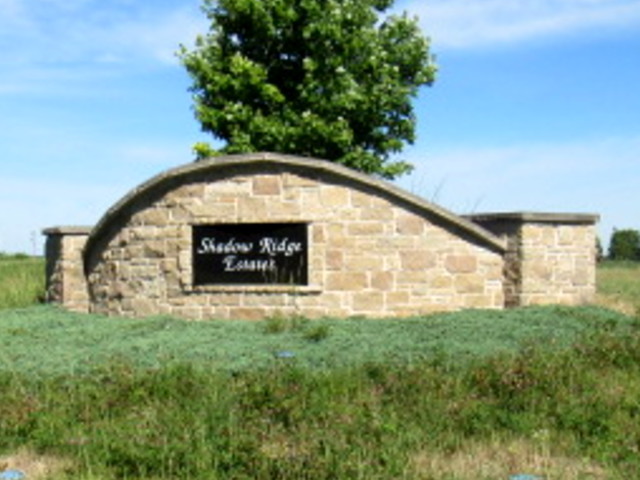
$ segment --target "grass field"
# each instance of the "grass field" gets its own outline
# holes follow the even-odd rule
[[[636,478],[640,465],[640,322],[635,318],[640,268],[632,264],[604,264],[598,271],[599,300],[608,307],[545,307],[500,311],[472,311],[402,320],[311,320],[275,317],[263,322],[184,322],[167,318],[136,320],[70,314],[50,306],[33,305],[43,286],[17,289],[36,292],[15,304],[0,302],[0,454],[0,468],[22,468],[30,479],[55,478],[84,479],[372,479],[499,480],[521,472],[561,480]],[[35,280],[38,260],[0,259],[0,285],[11,285],[6,275],[18,280],[15,260],[22,261]]]
[[[34,304],[43,298],[44,294],[45,282],[44,260],[41,258],[35,258],[22,255],[8,255],[0,254],[0,309],[13,308],[18,308]]]
[[[639,313],[640,303],[640,264],[636,262],[603,262],[599,267],[597,273],[598,295],[598,302],[603,305],[623,312],[632,315]]]

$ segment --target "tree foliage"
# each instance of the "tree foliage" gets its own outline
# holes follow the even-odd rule
[[[429,52],[429,41],[421,33],[416,20],[404,15],[383,15],[394,4],[392,0],[204,0],[203,9],[211,23],[210,32],[197,38],[195,47],[191,52],[182,46],[180,57],[192,79],[196,116],[205,131],[225,143],[220,153],[243,153],[257,151],[273,151],[317,157],[335,161],[367,173],[393,178],[412,169],[408,163],[392,160],[391,156],[415,140],[415,118],[412,102],[420,87],[433,83],[436,69]],[[206,144],[200,144],[195,148],[201,157],[213,152]]]
[[[609,258],[613,260],[629,260],[636,261],[640,260],[640,233],[638,230],[630,229],[625,229],[619,230],[615,229],[610,240],[609,251]]]

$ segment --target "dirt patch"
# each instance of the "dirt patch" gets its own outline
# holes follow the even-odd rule
[[[608,295],[599,293],[596,297],[596,304],[619,312],[626,315],[631,316],[638,315],[639,311],[637,304],[624,299],[617,295],[610,294]]]
[[[57,475],[70,471],[72,465],[70,461],[51,456],[41,455],[36,454],[28,450],[24,449],[11,454],[0,455],[0,472],[8,470],[15,470],[25,473],[25,480],[43,480],[49,478],[53,478]]]
[[[606,470],[589,460],[572,458],[552,453],[549,446],[534,440],[521,439],[508,442],[502,441],[490,441],[486,443],[471,444],[449,454],[438,453],[423,451],[414,456],[411,463],[411,470],[417,479],[454,478],[458,480],[508,479],[510,475],[527,474],[539,476],[547,480],[605,480],[610,478]]]

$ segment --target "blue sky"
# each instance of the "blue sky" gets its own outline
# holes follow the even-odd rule
[[[431,42],[440,70],[435,86],[423,90],[415,101],[419,139],[400,156],[416,164],[414,173],[396,182],[401,186],[458,213],[517,210],[598,213],[603,217],[598,230],[606,243],[614,227],[640,229],[640,0],[397,0],[396,8],[417,15]],[[208,27],[196,0],[0,0],[0,213],[0,251],[42,252],[42,228],[58,225],[92,225],[125,193],[156,173],[192,161],[191,144],[208,139],[192,116],[188,77],[173,54],[181,43],[188,44]]]

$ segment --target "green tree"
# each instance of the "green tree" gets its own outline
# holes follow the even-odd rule
[[[609,249],[609,258],[613,260],[629,260],[636,261],[640,260],[640,233],[638,230],[630,229],[624,229],[620,230],[614,229],[610,242]]]
[[[271,151],[317,157],[335,161],[364,172],[392,179],[411,170],[411,164],[390,158],[415,140],[415,118],[412,102],[421,86],[432,84],[436,69],[429,51],[429,41],[421,33],[416,20],[404,15],[383,15],[393,5],[393,0],[204,0],[203,9],[211,23],[210,32],[197,38],[193,51],[182,47],[179,55],[192,80],[196,116],[205,131],[225,143],[219,153],[242,153],[258,151]],[[199,143],[194,148],[200,157],[218,153],[206,144]]]

